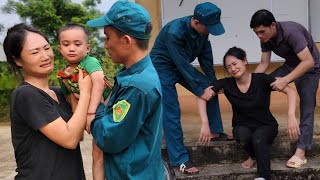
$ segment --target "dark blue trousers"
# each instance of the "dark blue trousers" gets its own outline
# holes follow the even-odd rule
[[[181,114],[176,87],[176,83],[180,84],[190,91],[195,94],[189,86],[184,80],[181,75],[179,71],[174,69],[166,69],[156,68],[160,79],[163,97],[163,129],[164,135],[166,142],[166,146],[170,162],[172,166],[177,166],[189,160],[189,153],[184,145],[183,138],[183,133],[180,120],[181,120]],[[218,96],[214,96],[216,97],[211,100],[207,102],[207,109],[209,122],[211,133],[218,133],[223,132],[223,128],[220,111],[219,105]],[[209,86],[208,79],[204,75],[199,72],[199,76],[193,78],[198,78],[202,80],[201,86],[205,88]]]

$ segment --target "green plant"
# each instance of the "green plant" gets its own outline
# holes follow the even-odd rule
[[[10,101],[11,95],[13,90],[12,89],[10,90],[0,90],[0,122],[4,122],[9,120],[10,118]]]
[[[0,62],[0,90],[10,90],[14,89],[17,86],[18,82],[15,78],[12,71],[7,62]]]

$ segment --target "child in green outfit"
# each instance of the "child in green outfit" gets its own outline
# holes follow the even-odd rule
[[[79,67],[85,71],[84,76],[89,74],[92,81],[92,90],[91,96],[90,103],[87,115],[87,122],[91,122],[91,120],[95,117],[95,113],[99,103],[107,98],[111,91],[112,85],[107,79],[104,75],[101,65],[97,59],[88,55],[90,51],[89,37],[89,33],[83,26],[76,24],[69,24],[60,29],[58,33],[59,43],[58,49],[64,58],[68,61],[68,65],[63,69],[59,70],[58,75],[59,82],[63,93],[68,99],[69,96],[72,92],[77,98],[79,95],[78,81],[78,77]],[[98,180],[105,179],[104,175],[103,162],[103,153],[93,141],[93,150],[92,154],[93,158],[92,170],[93,174],[93,179]],[[87,132],[90,133],[90,125],[91,124],[87,123],[86,128]]]

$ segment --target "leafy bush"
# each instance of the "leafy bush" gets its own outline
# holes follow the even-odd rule
[[[9,121],[10,115],[10,98],[13,90],[0,90],[0,122]]]
[[[13,74],[7,62],[0,62],[0,122],[7,121],[9,120],[10,102],[10,98],[13,90],[17,85],[18,83]]]
[[[8,63],[6,62],[0,62],[0,90],[7,90],[14,89],[18,83],[14,76]]]

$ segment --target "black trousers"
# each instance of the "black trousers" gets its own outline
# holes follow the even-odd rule
[[[270,153],[270,149],[273,142],[278,133],[278,128],[277,126],[269,125],[259,127],[255,128],[251,128],[244,126],[235,126],[233,129],[233,135],[235,139],[244,149],[249,155],[252,159],[256,160],[258,177],[262,177],[266,179],[266,180],[270,180],[271,176]]]

